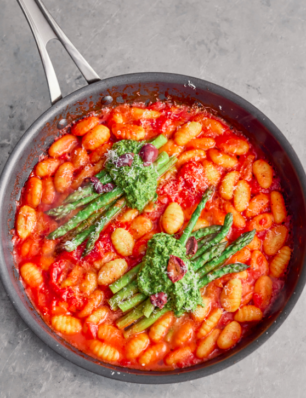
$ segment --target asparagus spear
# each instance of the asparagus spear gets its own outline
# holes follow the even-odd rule
[[[210,234],[206,236],[200,240],[198,240],[199,244],[198,242],[198,250],[199,250],[205,245],[217,236],[217,233],[214,233]]]
[[[136,321],[143,316],[143,310],[146,303],[147,302],[143,302],[136,307],[125,315],[117,320],[116,323],[119,329],[123,329],[127,327]]]
[[[190,236],[194,236],[197,240],[199,240],[206,236],[211,234],[220,232],[220,231],[222,227],[221,225],[213,225],[211,226],[205,227],[198,230],[194,232],[192,232]]]
[[[68,252],[70,252],[74,250],[81,244],[86,240],[90,233],[94,231],[95,225],[95,223],[92,223],[89,227],[83,230],[75,236],[70,240],[66,240],[65,243],[64,243],[60,245],[60,249],[65,250]],[[102,212],[96,220],[98,223],[102,217],[105,215]],[[104,206],[104,211],[107,211],[113,204],[112,202],[112,204],[105,207]]]
[[[93,184],[89,183],[91,184],[86,185],[83,187],[81,187],[74,192],[65,199],[64,203],[71,203],[81,199],[88,196],[92,195],[95,191]],[[105,170],[102,170],[101,172],[96,175],[96,176],[100,181],[103,185],[104,184],[112,182],[112,181],[111,177],[107,174]]]
[[[177,158],[173,156],[173,157],[170,158],[168,163],[167,163],[163,166],[161,168],[157,168],[157,170],[160,178],[163,174],[164,174],[177,162]]]
[[[126,312],[133,308],[142,302],[148,297],[142,293],[137,293],[132,297],[127,300],[122,302],[118,304],[119,308],[124,312]]]
[[[194,261],[192,261],[192,265],[194,270],[196,271],[200,268],[206,263],[210,260],[221,255],[227,244],[227,242],[222,242],[212,247],[207,250],[207,251]]]
[[[150,143],[156,147],[158,149],[160,148],[167,143],[168,139],[163,135],[162,134],[158,136],[152,141]]]
[[[93,229],[88,236],[88,240],[86,246],[86,247],[82,255],[82,257],[84,257],[90,253],[94,247],[96,241],[98,240],[100,233],[107,224],[123,209],[126,204],[126,200],[124,199],[119,199],[113,207],[106,211],[105,215],[101,218],[93,225]]]
[[[203,246],[198,251],[194,257],[195,260],[198,257],[207,250],[207,249],[216,244],[226,237],[229,232],[233,222],[233,217],[232,213],[228,213],[225,218],[224,223],[224,224],[221,229],[221,230],[216,237],[211,240]]]
[[[159,310],[153,312],[153,314],[148,318],[144,318],[140,320],[140,321],[136,323],[124,333],[124,338],[128,338],[133,335],[139,333],[148,328],[153,324],[163,315],[170,310],[170,305],[167,304],[165,307]]]
[[[89,235],[94,229],[94,225],[92,225],[92,226],[76,235],[72,240],[68,240],[62,245],[61,245],[60,249],[62,249],[68,252],[70,252],[76,250],[76,248],[86,240]]]
[[[99,197],[94,202],[90,204],[84,209],[79,212],[66,223],[61,226],[47,236],[47,239],[55,239],[60,237],[64,235],[69,231],[74,228],[82,221],[88,218],[92,214],[99,209],[107,205],[116,199],[123,195],[123,191],[119,188],[115,188],[114,190]]]
[[[142,261],[141,263],[140,263],[125,274],[119,279],[115,282],[113,284],[109,285],[109,287],[114,294],[118,292],[125,287],[130,284],[130,282],[134,280],[136,277],[141,268],[144,264]]]
[[[221,277],[227,274],[240,272],[245,270],[249,268],[249,266],[245,264],[241,263],[235,263],[228,265],[209,273],[199,280],[199,287],[201,288],[203,287],[212,281]]]
[[[150,300],[147,300],[145,306],[143,310],[143,313],[146,318],[149,318],[154,310],[155,306],[152,304]]]
[[[99,210],[95,212],[89,217],[85,220],[78,224],[77,227],[70,231],[62,237],[60,244],[56,246],[56,251],[59,252],[63,250],[65,250],[65,243],[69,241],[71,241],[79,234],[84,231],[89,229],[101,216],[112,204],[112,203],[108,205],[99,209]]]
[[[193,213],[191,218],[188,224],[179,240],[180,243],[184,246],[186,245],[188,238],[189,238],[196,223],[201,214],[202,210],[204,209],[207,202],[212,196],[214,192],[214,188],[210,187],[205,192],[199,204],[196,209]]]
[[[138,284],[136,280],[134,280],[128,285],[120,290],[118,293],[108,300],[108,302],[112,310],[114,310],[118,309],[118,304],[126,299],[128,299],[138,292]]]
[[[70,213],[71,211],[88,203],[92,201],[101,195],[102,194],[95,193],[91,195],[83,198],[71,203],[54,208],[46,212],[49,216],[50,216],[56,217],[56,221],[64,217]]]
[[[199,278],[201,278],[208,273],[212,271],[220,265],[224,263],[227,259],[247,245],[252,241],[256,232],[255,228],[254,230],[250,231],[251,232],[244,233],[225,249],[221,256],[215,258],[209,262],[204,266],[197,272]]]
[[[169,155],[165,152],[161,152],[154,163],[154,164],[156,167],[158,171],[160,169],[169,162]]]

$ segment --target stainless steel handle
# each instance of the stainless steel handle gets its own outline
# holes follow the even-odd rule
[[[97,73],[92,68],[64,33],[50,14],[40,0],[17,0],[24,13],[34,35],[42,61],[46,76],[49,88],[51,103],[54,104],[63,97],[62,96],[57,77],[52,63],[46,48],[48,42],[53,39],[57,39],[61,42],[84,77],[89,84],[101,80]]]

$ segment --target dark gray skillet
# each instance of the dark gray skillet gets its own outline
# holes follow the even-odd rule
[[[31,0],[19,0],[35,36],[46,72],[53,106],[40,116],[26,132],[12,153],[2,173],[0,188],[0,231],[1,237],[0,260],[0,274],[5,288],[17,311],[30,328],[51,348],[70,361],[88,370],[106,377],[129,382],[151,384],[173,383],[200,378],[221,370],[239,361],[251,353],[267,340],[278,328],[288,316],[302,292],[306,278],[305,262],[306,210],[306,182],[304,170],[289,142],[272,122],[254,106],[232,92],[206,81],[181,75],[164,73],[148,73],[130,74],[106,79],[102,81],[73,46],[46,10],[42,4]],[[19,199],[20,191],[33,167],[37,162],[38,156],[45,151],[58,133],[58,123],[66,118],[70,122],[110,101],[112,96],[114,104],[139,100],[152,100],[170,98],[190,103],[199,102],[216,110],[219,115],[243,131],[253,144],[261,149],[270,160],[281,177],[287,194],[286,202],[292,216],[293,232],[292,241],[294,249],[290,270],[284,290],[266,319],[234,348],[209,362],[185,369],[168,372],[154,372],[138,371],[102,363],[86,355],[67,343],[46,325],[27,298],[17,272],[12,255],[11,230],[14,226],[15,201]],[[45,49],[47,42],[53,38],[58,38],[66,48],[90,85],[79,90],[62,99],[58,83],[51,62]]]

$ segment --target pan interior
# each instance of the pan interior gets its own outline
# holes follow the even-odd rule
[[[306,234],[305,173],[295,153],[286,139],[272,122],[258,110],[246,101],[225,89],[199,79],[179,75],[156,73],[144,73],[121,76],[98,82],[73,93],[45,112],[28,130],[18,144],[8,161],[2,175],[0,189],[1,239],[1,257],[0,272],[5,287],[18,312],[33,331],[52,348],[69,360],[89,370],[102,375],[120,380],[141,383],[169,383],[194,379],[211,374],[235,363],[253,351],[269,337],[276,330],[292,309],[302,291],[306,277],[304,264],[306,248],[303,241]],[[44,154],[49,146],[60,132],[56,127],[61,119],[67,119],[69,123],[83,116],[90,111],[100,109],[105,96],[112,96],[114,105],[144,101],[152,101],[169,99],[190,104],[198,102],[214,110],[218,115],[243,132],[256,147],[261,149],[266,157],[271,161],[282,180],[288,209],[292,216],[293,234],[292,232],[293,254],[290,270],[285,287],[274,306],[269,317],[265,318],[256,328],[233,349],[210,361],[196,366],[177,371],[167,372],[147,372],[117,367],[99,362],[72,347],[59,336],[50,330],[40,317],[26,296],[13,261],[12,250],[12,236],[11,231],[14,226],[14,218],[16,203],[20,196],[20,191],[41,154]],[[269,334],[264,333],[269,329]]]

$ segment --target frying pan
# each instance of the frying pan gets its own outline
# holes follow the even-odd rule
[[[306,278],[305,260],[306,248],[304,241],[306,234],[306,180],[304,171],[296,154],[287,140],[275,125],[261,112],[245,100],[224,88],[200,79],[176,74],[162,73],[141,73],[124,75],[101,80],[65,35],[39,0],[18,0],[30,25],[36,40],[44,67],[49,87],[52,106],[35,121],[22,137],[8,160],[1,176],[0,189],[0,275],[7,293],[21,317],[37,336],[55,351],[70,361],[88,370],[103,376],[123,381],[150,384],[174,383],[200,378],[222,370],[249,355],[269,338],[287,318],[302,292]],[[18,199],[22,188],[38,158],[52,142],[62,126],[81,117],[88,112],[99,108],[106,103],[118,104],[125,102],[154,100],[169,98],[190,104],[198,102],[210,108],[245,134],[254,145],[259,148],[272,163],[283,181],[288,209],[292,216],[292,231],[293,257],[285,286],[268,316],[246,337],[233,349],[208,362],[184,369],[167,372],[151,372],[124,368],[100,362],[79,351],[53,332],[43,321],[26,295],[12,256],[12,236],[11,231],[14,226],[15,203]],[[62,99],[60,88],[51,61],[46,50],[46,44],[53,38],[60,40],[84,76],[89,85],[74,92]]]

